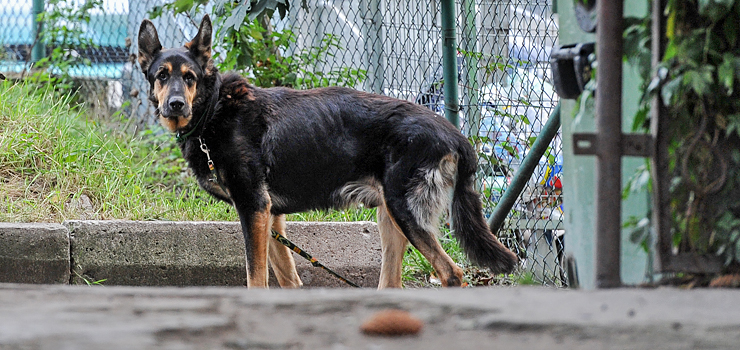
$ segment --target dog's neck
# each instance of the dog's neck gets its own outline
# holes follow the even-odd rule
[[[210,99],[201,110],[193,110],[193,118],[186,128],[177,132],[176,135],[176,139],[180,144],[192,137],[198,137],[202,134],[203,130],[214,114],[219,100],[221,81],[220,73],[215,72],[213,81],[210,85],[213,92],[210,97]]]

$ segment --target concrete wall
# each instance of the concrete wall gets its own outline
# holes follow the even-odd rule
[[[195,285],[246,285],[246,272],[243,236],[238,222],[144,222],[122,221],[68,221],[61,224],[26,224],[0,223],[0,282],[19,283],[59,283],[84,284],[97,282],[108,285],[184,286]],[[381,257],[379,236],[376,223],[369,222],[333,223],[288,222],[287,234],[290,239],[325,265],[359,285],[371,288],[377,287]],[[306,287],[345,287],[346,285],[319,268],[315,268],[299,256],[295,255],[298,272]],[[278,287],[275,279],[271,275],[271,286]]]
[[[70,248],[69,233],[62,225],[54,224],[18,224],[0,223],[0,282],[25,283],[68,283],[70,276]]]

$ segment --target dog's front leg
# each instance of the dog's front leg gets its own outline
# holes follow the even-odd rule
[[[271,226],[270,201],[268,196],[257,198],[252,198],[248,200],[233,198],[234,204],[239,215],[245,242],[247,273],[247,288],[268,288],[268,272],[267,268],[268,260],[268,246],[269,230]]]
[[[404,254],[408,245],[408,241],[399,227],[388,211],[387,207],[384,204],[377,207],[377,219],[380,236],[382,252],[381,269],[379,284],[377,289],[394,288],[402,288],[402,264]]]
[[[269,248],[269,260],[275,275],[281,287],[285,289],[290,288],[299,288],[303,285],[297,272],[295,263],[290,249],[279,243],[277,240],[271,239],[268,244]],[[276,231],[282,236],[287,238],[286,229],[285,215],[280,215],[273,218],[272,229]]]

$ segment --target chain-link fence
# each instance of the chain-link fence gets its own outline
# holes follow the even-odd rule
[[[479,155],[478,186],[485,202],[486,215],[490,214],[558,101],[550,77],[549,62],[550,50],[557,45],[557,20],[552,11],[552,0],[458,0],[456,4],[461,131],[475,144]],[[286,18],[272,20],[277,30],[292,29],[296,40],[283,55],[290,55],[312,47],[325,46],[325,54],[310,69],[321,73],[353,68],[367,75],[355,88],[416,102],[442,114],[444,110],[440,0],[424,1],[389,0],[294,0]],[[89,23],[67,23],[83,27],[96,46],[73,53],[89,60],[89,65],[76,67],[71,73],[81,85],[86,100],[99,112],[108,114],[122,109],[136,122],[143,125],[155,123],[146,96],[147,86],[135,62],[136,36],[141,19],[148,18],[153,7],[163,5],[166,1],[97,0],[101,4],[90,13]],[[562,174],[561,140],[558,134],[527,185],[500,234],[503,240],[519,254],[525,267],[525,278],[543,284],[561,286],[567,282],[563,266],[564,237],[560,178]],[[28,63],[34,59],[30,49],[35,39],[33,4],[41,0],[0,0],[0,19],[5,25],[0,30],[0,43],[3,49],[0,70],[7,74],[28,74]],[[179,46],[197,33],[196,18],[170,14],[154,19],[164,47]],[[338,40],[326,47],[327,34]],[[74,5],[85,1],[73,0],[65,2]]]

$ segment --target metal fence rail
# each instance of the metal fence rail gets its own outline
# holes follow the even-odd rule
[[[457,0],[456,5],[461,132],[468,136],[479,152],[478,186],[489,215],[559,100],[550,82],[549,57],[551,48],[557,45],[557,19],[552,13],[552,0]],[[337,39],[337,45],[328,46],[325,58],[308,69],[323,73],[344,68],[363,70],[367,77],[353,88],[396,97],[422,104],[441,114],[444,109],[440,1],[369,0],[294,0],[286,18],[272,21],[277,30],[288,28],[296,34],[296,42],[283,54],[288,55],[323,44],[327,34]],[[145,94],[147,87],[135,61],[137,31],[142,18],[148,18],[152,7],[164,5],[164,0],[105,0],[91,15],[90,23],[71,24],[85,26],[96,47],[75,53],[90,60],[92,65],[76,67],[71,74],[79,80],[84,94],[96,112],[109,114],[122,109],[142,125],[155,123]],[[562,222],[563,206],[559,179],[562,175],[561,137],[557,135],[502,228],[503,241],[517,251],[525,267],[524,274],[538,283],[561,286],[566,283],[562,261],[565,235]],[[0,72],[26,75],[35,32],[31,1],[0,0],[0,21],[6,24],[0,30],[1,57]],[[166,15],[154,20],[164,47],[179,46],[198,31],[190,19],[182,15]],[[84,0],[69,0],[67,4],[79,4]]]

